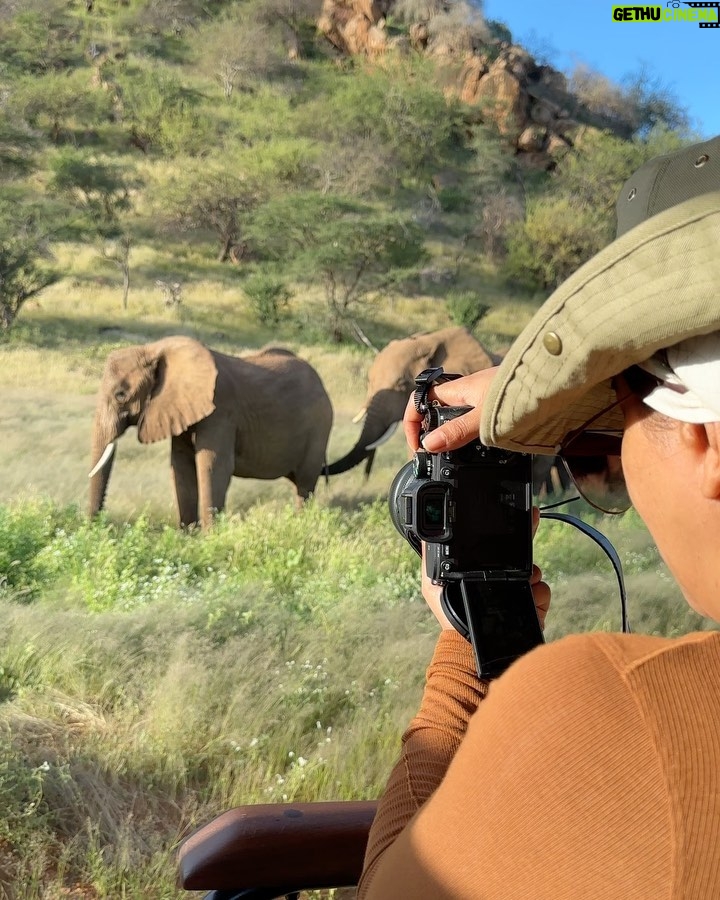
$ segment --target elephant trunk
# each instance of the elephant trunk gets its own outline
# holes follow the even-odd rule
[[[103,507],[114,459],[115,442],[124,429],[116,418],[111,421],[107,421],[107,416],[96,414],[91,446],[91,457],[92,467],[90,471],[89,512],[90,517],[97,515]]]
[[[365,470],[366,476],[369,475],[376,447],[391,435],[387,434],[391,428],[395,428],[402,418],[408,396],[402,392],[386,391],[377,392],[368,405],[367,413],[360,437],[354,447],[343,457],[327,466],[327,474],[334,475],[344,473],[368,459]]]

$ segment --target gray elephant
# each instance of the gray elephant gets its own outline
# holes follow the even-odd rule
[[[363,428],[356,444],[345,456],[329,465],[327,474],[338,475],[365,461],[366,474],[370,473],[376,449],[391,437],[401,421],[410,395],[415,388],[414,379],[424,368],[441,366],[448,372],[464,375],[498,364],[502,358],[488,351],[463,327],[451,327],[440,330],[414,334],[409,337],[392,341],[377,354],[369,370],[366,404],[354,419],[358,421],[364,416]],[[569,487],[569,478],[563,466],[553,457],[536,457],[533,464],[534,494],[547,495]]]
[[[240,358],[219,353],[186,336],[171,336],[149,344],[132,346],[112,352],[107,359],[96,407],[92,437],[92,462],[89,513],[94,516],[103,506],[113,460],[116,439],[130,426],[135,426],[142,444],[171,438],[171,462],[180,524],[210,526],[214,512],[223,510],[231,476],[267,479],[286,477],[296,486],[298,505],[311,494],[326,463],[326,449],[333,418],[332,405],[318,374],[310,365],[285,349],[271,348]]]
[[[356,444],[346,455],[328,466],[328,474],[335,475],[346,471],[366,460],[366,472],[370,472],[376,448],[391,437],[401,420],[410,394],[414,388],[414,379],[424,368],[441,366],[448,372],[465,375],[497,364],[501,358],[485,350],[465,327],[451,327],[437,331],[414,334],[407,338],[392,341],[377,354],[369,370],[366,404],[356,417],[356,421],[364,416],[363,428]]]

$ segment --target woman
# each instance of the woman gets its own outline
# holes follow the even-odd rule
[[[603,633],[572,636],[532,650],[489,686],[478,679],[470,645],[452,629],[439,606],[437,588],[424,579],[423,592],[442,627],[419,712],[404,734],[401,757],[390,778],[370,835],[359,895],[364,900],[383,898],[501,898],[537,900],[720,897],[720,632],[708,631],[676,639]],[[446,405],[471,405],[474,410],[425,436],[422,446],[431,451],[456,448],[479,435],[485,443],[519,451],[563,453],[580,474],[584,461],[581,444],[602,438],[604,450],[620,452],[627,491],[692,608],[720,623],[720,137],[647,163],[627,181],[618,198],[618,238],[570,278],[547,301],[514,344],[500,367],[436,386],[428,397]],[[404,424],[410,447],[418,448],[421,419],[410,402]],[[549,590],[536,570],[531,581],[541,619],[549,604]]]

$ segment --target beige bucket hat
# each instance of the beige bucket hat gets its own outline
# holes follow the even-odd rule
[[[632,365],[644,361],[657,351],[694,336],[720,330],[720,136],[647,162],[624,183],[617,202],[618,237],[564,282],[542,306],[506,354],[483,405],[480,433],[482,442],[524,452],[554,453],[567,433],[581,426],[615,401],[610,378]],[[622,417],[617,407],[593,423],[593,428],[622,428]]]

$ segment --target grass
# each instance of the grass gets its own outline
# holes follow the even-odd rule
[[[318,486],[314,500],[296,513],[289,482],[233,479],[225,512],[208,535],[176,529],[166,443],[142,447],[130,432],[121,439],[103,517],[90,522],[85,515],[94,398],[105,357],[112,348],[177,332],[194,334],[224,352],[244,352],[271,342],[290,347],[318,368],[336,410],[328,457],[335,459],[355,443],[359,428],[350,421],[365,398],[365,377],[373,354],[364,346],[329,346],[298,326],[318,314],[318,297],[296,297],[290,319],[273,332],[252,320],[239,289],[206,273],[185,291],[181,319],[165,309],[150,277],[138,276],[128,311],[121,310],[119,285],[95,280],[93,256],[64,249],[69,276],[28,306],[0,351],[0,468],[0,622],[0,895],[10,900],[50,898],[181,898],[172,855],[182,837],[223,810],[240,803],[377,797],[398,752],[399,735],[416,707],[437,629],[419,594],[417,558],[394,530],[386,513],[386,488],[408,454],[400,433],[379,451],[369,479],[359,468]],[[540,525],[535,555],[554,591],[547,636],[619,625],[618,590],[609,562],[596,545],[567,526],[547,521]],[[640,521],[632,513],[621,519],[596,520],[617,546],[626,571],[632,623],[639,630],[676,634],[708,625],[688,610]],[[385,304],[371,324],[378,343],[418,330],[449,324],[441,299],[420,296]],[[481,325],[491,347],[498,348],[525,324],[533,303],[497,291],[491,312]],[[153,271],[153,251],[138,252],[138,267]]]

